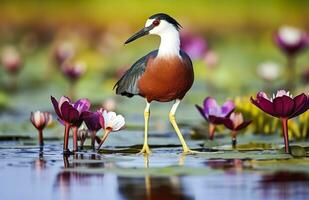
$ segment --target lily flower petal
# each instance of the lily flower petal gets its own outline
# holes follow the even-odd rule
[[[221,108],[222,110],[222,115],[227,116],[231,114],[234,110],[235,109],[235,105],[233,101],[229,100],[227,101],[223,104]]]
[[[53,105],[54,109],[56,113],[59,118],[63,118],[62,117],[60,110],[59,105],[56,99],[52,96],[51,97],[51,101]]]
[[[75,103],[74,104],[74,108],[77,109],[80,114],[85,111],[88,111],[90,108],[91,104],[89,100],[87,99],[80,99]]]
[[[90,131],[94,131],[96,132],[102,128],[100,123],[100,119],[101,113],[97,111],[96,112],[84,111],[82,114],[82,118],[84,121],[87,127]]]
[[[79,120],[79,112],[75,109],[74,108],[72,105],[67,102],[64,102],[61,107],[60,109],[62,114],[63,120],[68,122],[75,123]]]
[[[102,115],[104,119],[104,128],[113,131],[117,131],[121,129],[125,124],[125,120],[123,116],[122,115],[118,115],[114,112],[108,112],[105,110],[104,110]]]
[[[259,108],[266,113],[278,118],[293,118],[301,114],[309,109],[309,96],[303,93],[293,98],[291,94],[290,93],[283,90],[279,90],[274,97],[272,101],[270,101],[265,93],[261,92],[258,93],[256,99],[251,98],[251,102]]]
[[[294,109],[294,103],[293,99],[288,96],[284,95],[285,96],[276,97],[273,101],[274,112],[275,112],[277,116],[286,117],[293,113]]]
[[[217,115],[221,114],[220,112],[220,108],[215,99],[211,97],[207,97],[204,101],[204,112],[206,116],[213,115]]]

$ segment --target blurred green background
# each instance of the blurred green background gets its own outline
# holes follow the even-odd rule
[[[191,124],[198,124],[202,119],[194,108],[194,104],[201,104],[205,96],[214,96],[221,102],[227,98],[243,97],[248,99],[258,91],[264,89],[270,92],[283,87],[286,76],[286,58],[274,43],[273,36],[276,30],[283,25],[293,26],[306,31],[309,27],[309,2],[304,0],[292,1],[254,1],[236,0],[232,1],[198,0],[193,1],[177,0],[151,0],[145,1],[135,0],[101,1],[97,0],[81,1],[48,1],[30,0],[26,1],[1,1],[0,12],[0,51],[10,46],[20,53],[22,67],[18,74],[13,77],[2,68],[0,72],[0,99],[1,117],[0,134],[29,134],[35,132],[33,127],[28,127],[29,112],[35,110],[45,110],[52,111],[49,96],[53,95],[57,97],[70,94],[70,89],[74,88],[74,98],[88,97],[96,106],[104,105],[113,107],[126,116],[130,124],[142,125],[142,116],[144,101],[138,97],[131,99],[123,97],[116,97],[112,89],[119,76],[139,58],[154,49],[158,48],[160,38],[153,36],[148,36],[133,43],[125,46],[124,41],[143,26],[148,17],[159,12],[167,13],[177,19],[183,27],[182,32],[203,38],[207,43],[207,51],[212,52],[215,58],[211,64],[203,58],[193,59],[196,79],[193,87],[184,100],[183,106],[179,109],[178,118],[183,122]],[[64,44],[70,46],[74,51],[72,62],[83,62],[86,66],[86,72],[74,85],[62,74],[55,60],[55,51]],[[303,73],[309,66],[309,52],[304,52],[297,58],[295,81],[297,85],[295,92],[306,92],[308,87],[301,79]],[[171,104],[160,105],[155,103],[152,109],[153,123],[158,130],[168,128],[167,114]],[[277,79],[270,82],[263,79],[257,72],[259,65],[265,62],[274,62],[278,67],[279,74]],[[13,78],[17,83],[16,88],[11,86]]]

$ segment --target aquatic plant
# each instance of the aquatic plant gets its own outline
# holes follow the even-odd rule
[[[82,113],[82,118],[84,121],[90,133],[91,139],[91,143],[92,149],[95,149],[95,143],[96,133],[103,127],[100,125],[104,123],[103,115],[102,117],[103,109],[100,109],[94,112],[86,111]]]
[[[38,131],[38,136],[40,146],[42,146],[44,145],[43,136],[43,130],[46,126],[52,122],[52,117],[50,113],[49,112],[45,112],[38,111],[34,112],[31,112],[30,116],[30,120],[33,125]]]
[[[86,123],[81,123],[83,124],[79,127],[78,132],[78,139],[80,142],[80,148],[82,151],[84,144],[84,143],[88,136],[88,132],[89,132],[85,124]]]
[[[63,149],[64,153],[69,153],[68,146],[69,132],[72,127],[73,131],[73,150],[76,151],[78,147],[77,142],[78,127],[82,124],[83,120],[82,115],[82,113],[89,110],[91,104],[89,100],[87,99],[80,99],[78,100],[74,103],[68,98],[64,96],[61,97],[58,102],[54,97],[51,96],[51,100],[55,111],[58,117],[58,120],[65,126],[64,137],[64,142]]]
[[[198,110],[200,113],[204,118],[206,120],[209,122],[209,139],[213,141],[215,130],[217,125],[223,124],[225,118],[230,116],[230,114],[234,111],[235,107],[234,102],[230,100],[226,101],[222,106],[219,106],[215,99],[211,97],[208,97],[204,99],[203,108],[198,105],[195,105]]]
[[[86,71],[86,67],[85,63],[81,62],[71,62],[67,61],[69,62],[64,62],[61,66],[61,71],[63,74],[69,81],[74,82],[78,80]]]
[[[279,77],[280,73],[279,64],[275,62],[271,61],[265,61],[267,62],[263,62],[258,65],[257,74],[264,80],[268,82],[270,82],[274,81]]]
[[[75,54],[75,48],[73,44],[69,42],[60,42],[55,48],[53,53],[53,57],[58,67],[60,67],[62,63],[63,63],[67,60],[72,58]]]
[[[203,58],[203,60],[208,68],[211,69],[215,68],[218,65],[219,61],[219,55],[215,52],[212,50],[208,50],[205,54]]]
[[[278,46],[283,52],[289,56],[294,56],[305,49],[308,45],[308,37],[306,33],[301,30],[294,27],[286,26],[282,26],[275,34],[275,41]]]
[[[296,56],[301,52],[307,48],[309,44],[309,38],[307,34],[303,31],[299,29],[292,27],[287,26],[283,26],[276,33],[275,32],[274,39],[277,45],[284,53],[286,55],[288,64],[287,69],[288,78],[287,81],[287,88],[291,90],[293,90],[295,85],[294,85],[296,73],[295,70],[296,60]]]
[[[99,145],[97,149],[99,150],[102,145],[107,138],[109,134],[109,133],[121,130],[124,127],[125,123],[125,119],[122,115],[118,115],[114,112],[111,111],[109,112],[105,110],[104,110],[102,114],[103,117],[100,117],[100,122],[101,126],[104,130],[104,134]]]
[[[293,98],[290,94],[284,90],[280,90],[272,97],[274,98],[270,98],[263,92],[259,92],[256,96],[256,100],[251,96],[251,102],[260,109],[266,113],[272,116],[280,119],[282,124],[282,131],[284,136],[285,150],[286,154],[290,152],[289,146],[288,129],[288,120],[292,118],[296,117],[307,111],[309,107],[309,96],[303,93]]]
[[[9,87],[11,90],[15,90],[17,87],[18,78],[18,74],[22,67],[23,66],[22,63],[21,57],[19,53],[16,48],[12,46],[9,46],[5,48],[4,49],[1,56],[1,60],[3,67],[10,77],[10,83]]]
[[[208,49],[207,42],[203,37],[189,33],[184,33],[182,34],[181,35],[181,49],[182,49],[193,59],[202,59],[207,51]]]
[[[85,63],[81,62],[77,62],[65,61],[61,66],[61,71],[64,76],[68,81],[69,79],[69,96],[72,98],[74,98],[75,94],[75,87],[77,82],[80,78],[86,71],[86,67]]]
[[[252,121],[245,121],[243,116],[242,113],[237,112],[233,112],[230,116],[225,118],[223,124],[224,122],[225,127],[232,131],[231,133],[232,139],[232,146],[235,147],[236,147],[237,141],[237,132],[242,129],[246,128]]]

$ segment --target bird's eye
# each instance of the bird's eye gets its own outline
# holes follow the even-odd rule
[[[158,26],[160,23],[160,21],[158,20],[154,20],[152,24],[155,26]]]

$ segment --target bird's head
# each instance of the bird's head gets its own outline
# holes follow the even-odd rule
[[[175,31],[179,31],[181,27],[181,25],[173,18],[168,15],[163,13],[158,13],[160,14],[151,15],[146,22],[145,27],[143,28],[128,39],[125,43],[126,44],[127,44],[143,36],[150,34],[157,35],[161,36],[168,32]]]

